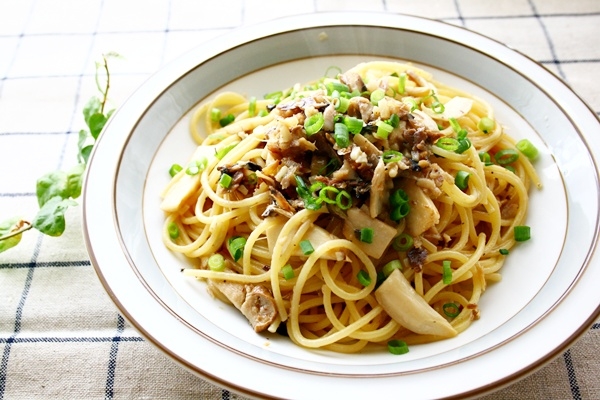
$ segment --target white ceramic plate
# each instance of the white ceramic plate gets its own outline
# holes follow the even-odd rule
[[[388,393],[400,393],[410,398],[468,397],[495,390],[531,372],[565,350],[598,316],[600,301],[600,267],[596,251],[599,215],[598,169],[595,151],[600,148],[600,124],[594,113],[559,79],[530,59],[490,39],[444,23],[407,16],[360,13],[323,13],[282,19],[236,31],[197,48],[155,74],[116,112],[96,145],[88,171],[84,193],[84,228],[89,255],[105,288],[127,319],[151,342],[175,360],[206,379],[248,396],[282,398],[375,398]],[[413,347],[405,356],[394,356],[384,351],[347,355],[298,348],[283,336],[256,334],[238,312],[210,297],[201,283],[181,275],[180,269],[187,262],[166,250],[159,239],[163,219],[158,194],[168,180],[167,168],[175,161],[184,164],[195,148],[186,127],[186,118],[194,105],[214,92],[228,88],[256,96],[318,78],[332,65],[346,69],[359,62],[377,59],[407,60],[432,72],[437,79],[487,99],[514,138],[529,138],[542,152],[536,166],[545,188],[532,191],[528,223],[532,228],[533,239],[517,247],[508,258],[501,283],[490,285],[480,302],[481,318],[457,338]]]

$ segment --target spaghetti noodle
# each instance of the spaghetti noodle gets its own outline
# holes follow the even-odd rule
[[[180,168],[162,194],[161,207],[166,214],[162,240],[169,249],[199,261],[183,273],[206,281],[214,296],[235,306],[246,316],[256,331],[285,329],[292,342],[308,348],[323,348],[340,352],[358,352],[370,343],[385,344],[394,339],[417,344],[455,336],[479,317],[478,302],[488,282],[498,281],[506,256],[516,243],[514,228],[525,228],[529,186],[542,186],[529,159],[517,150],[516,143],[496,120],[491,106],[485,101],[434,80],[429,73],[410,64],[378,61],[360,64],[346,72],[266,96],[264,101],[227,91],[200,105],[192,115],[190,129],[199,146],[187,166]]]

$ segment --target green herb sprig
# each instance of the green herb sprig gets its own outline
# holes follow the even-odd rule
[[[75,200],[81,195],[83,179],[91,151],[103,128],[113,113],[114,109],[107,110],[110,85],[109,59],[122,58],[117,53],[111,52],[102,55],[101,61],[96,62],[95,81],[99,94],[90,98],[83,108],[83,115],[87,129],[83,129],[79,132],[78,145],[77,164],[68,170],[59,170],[48,173],[40,177],[36,183],[36,194],[39,206],[39,210],[31,222],[17,217],[13,217],[0,222],[0,253],[18,245],[21,240],[23,233],[33,228],[46,235],[56,237],[62,235],[66,228],[65,213],[68,208],[78,204]]]

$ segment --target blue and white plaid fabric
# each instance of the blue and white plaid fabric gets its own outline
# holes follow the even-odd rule
[[[600,0],[521,0],[486,1],[476,0],[223,0],[211,2],[176,0],[1,0],[0,5],[0,221],[13,216],[32,217],[37,210],[35,182],[42,174],[76,164],[78,133],[85,125],[81,113],[83,105],[95,92],[94,64],[103,52],[116,51],[126,58],[112,63],[112,98],[117,106],[154,71],[187,50],[236,27],[290,14],[339,10],[365,10],[412,14],[447,21],[490,36],[532,57],[562,78],[598,113],[600,109]],[[140,337],[123,319],[103,289],[89,261],[82,239],[80,210],[76,207],[68,210],[66,234],[58,238],[48,238],[30,230],[19,246],[0,255],[0,399],[145,399],[234,399],[242,397],[210,384],[179,367]],[[538,372],[486,398],[493,399],[600,399],[600,324],[595,324],[572,348]]]

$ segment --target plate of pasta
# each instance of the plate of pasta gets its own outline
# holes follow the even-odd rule
[[[359,398],[401,390],[412,398],[468,397],[487,393],[526,375],[565,350],[597,318],[600,300],[594,286],[600,272],[595,251],[598,232],[598,170],[593,149],[600,148],[600,130],[597,117],[567,86],[538,64],[492,40],[446,23],[399,15],[322,13],[272,21],[220,37],[194,50],[157,72],[112,116],[93,153],[84,191],[85,242],[101,282],[129,322],[168,356],[200,376],[245,396],[272,398],[318,398],[331,395]]]

